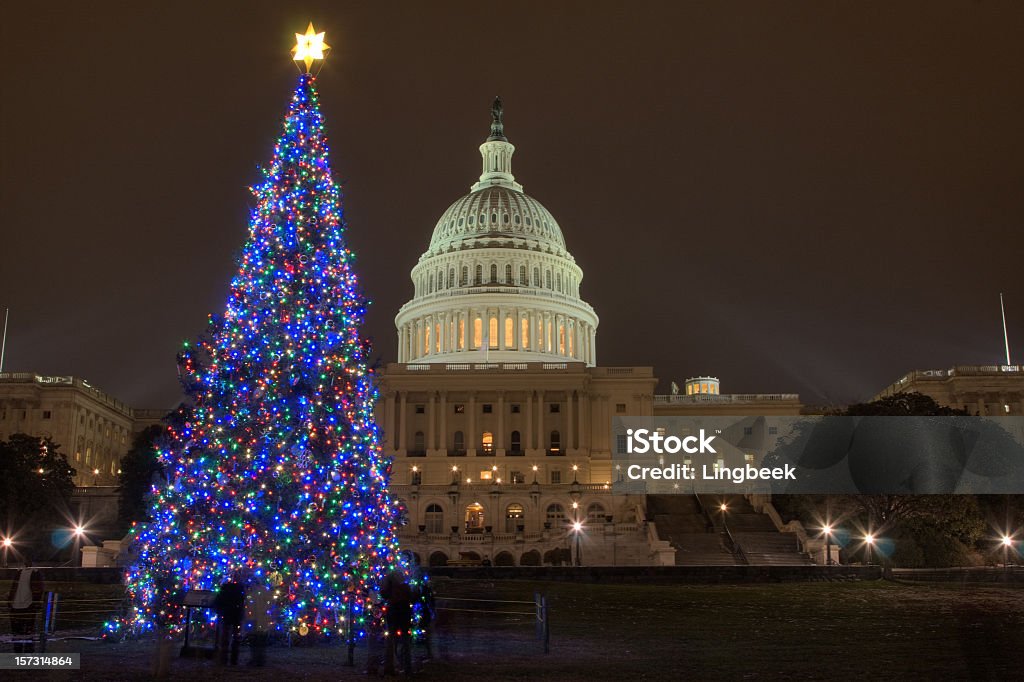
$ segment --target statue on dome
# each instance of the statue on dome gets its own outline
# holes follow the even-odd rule
[[[489,139],[505,139],[503,132],[503,104],[500,96],[496,96],[491,108],[492,121],[491,126],[491,134]]]

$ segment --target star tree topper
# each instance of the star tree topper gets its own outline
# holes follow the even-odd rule
[[[325,51],[331,48],[324,42],[325,32],[316,33],[312,22],[310,22],[305,34],[296,33],[296,46],[292,49],[294,61],[305,63],[307,73],[310,72],[312,65],[315,60],[323,60],[325,57]]]

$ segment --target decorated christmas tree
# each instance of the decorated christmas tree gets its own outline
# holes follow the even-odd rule
[[[351,612],[358,629],[374,617],[372,594],[389,571],[405,569],[396,538],[401,505],[388,493],[388,461],[382,456],[372,410],[377,396],[373,372],[367,365],[368,346],[359,335],[367,303],[357,286],[352,253],[345,244],[340,190],[332,178],[315,77],[308,69],[326,46],[311,26],[296,48],[296,60],[305,62],[271,161],[252,190],[257,201],[223,316],[211,316],[206,334],[179,354],[179,370],[189,401],[171,418],[159,456],[168,475],[151,493],[151,521],[132,529],[135,561],[126,574],[131,610],[115,628],[179,630],[184,621],[179,597],[189,590],[213,590],[237,574],[252,587],[263,585],[274,597],[272,617],[278,628],[301,634],[339,632]]]

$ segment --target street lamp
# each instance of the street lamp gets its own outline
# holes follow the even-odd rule
[[[1004,560],[1004,568],[1008,570],[1009,568],[1009,552],[1013,545],[1014,541],[1012,537],[1008,535],[1004,535],[1001,539],[1001,543],[1003,548]]]
[[[8,567],[8,553],[13,544],[12,538],[5,537],[2,542],[3,550],[3,567],[6,568]]]
[[[579,518],[579,506],[578,497],[574,496],[572,504],[573,512],[573,522],[571,527],[573,531],[574,535],[575,554],[574,563],[577,566],[581,566],[581,548],[580,544],[581,538],[582,524]]]
[[[830,540],[832,532],[832,527],[827,523],[822,529],[825,540],[826,548],[826,566],[830,566],[832,564],[831,559],[830,547],[831,543]]]
[[[870,566],[872,555],[872,548],[876,541],[875,537],[872,533],[868,533],[864,538],[865,546],[866,548],[867,562]]]

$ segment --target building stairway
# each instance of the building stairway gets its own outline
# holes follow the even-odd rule
[[[796,534],[779,532],[769,516],[755,511],[748,501],[741,495],[684,495],[648,495],[646,501],[647,518],[654,522],[659,539],[666,540],[676,549],[675,565],[766,565],[770,566],[809,565],[814,562],[803,552]]]

